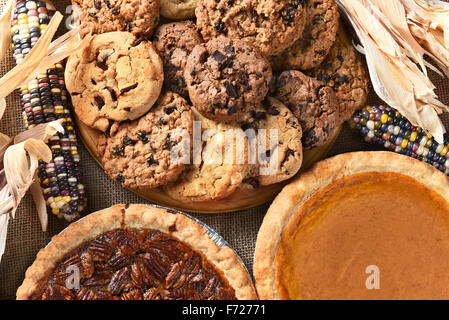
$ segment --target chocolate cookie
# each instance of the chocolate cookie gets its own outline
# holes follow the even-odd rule
[[[335,0],[308,0],[306,7],[306,26],[300,39],[295,42],[293,46],[288,49],[278,57],[273,57],[273,60],[278,60],[275,64],[281,64],[283,70],[295,69],[306,70],[314,68],[320,65],[326,57],[335,41],[339,23],[339,16],[338,7]]]
[[[197,6],[198,0],[161,0],[161,12],[162,16],[168,19],[173,20],[183,20],[190,19],[195,17],[195,10]]]
[[[127,31],[132,33],[137,36],[150,36],[158,25],[160,12],[160,0],[72,0],[72,4],[80,8],[80,14],[81,32],[83,36],[89,33],[98,34],[115,31]]]
[[[119,121],[133,120],[142,116],[153,106],[160,94],[164,78],[162,62],[160,58],[149,41],[144,41],[127,32],[112,32],[94,36],[89,45],[71,55],[68,61],[65,76],[68,91],[71,95],[75,112],[81,121],[91,127],[103,131],[109,127],[109,120]]]
[[[165,24],[159,27],[156,31],[153,43],[156,50],[163,60],[165,77],[164,82],[165,88],[182,96],[187,99],[189,98],[188,90],[184,78],[184,71],[188,57],[195,46],[203,43],[201,36],[198,31],[196,25],[190,21],[183,22],[180,22]]]
[[[329,54],[320,66],[307,72],[308,75],[314,77],[324,85],[332,87],[335,93],[339,107],[339,111],[342,121],[348,121],[354,112],[365,106],[369,91],[368,87],[369,81],[366,71],[360,57],[346,37],[345,32],[338,32],[335,44],[333,45]]]
[[[295,41],[299,39],[304,29],[306,17],[305,0],[199,0],[196,11],[197,23],[201,30],[204,39],[207,41],[220,35],[224,35],[231,38],[240,38],[252,44],[260,50],[263,55],[267,56],[277,55],[292,45]]]
[[[167,185],[163,188],[167,195],[178,201],[186,203],[207,202],[222,199],[227,197],[234,193],[237,188],[242,184],[243,179],[247,176],[249,168],[246,157],[241,155],[247,152],[247,142],[244,138],[243,130],[236,125],[232,125],[220,124],[203,117],[199,112],[193,109],[195,120],[199,122],[203,133],[208,132],[210,136],[207,140],[200,145],[199,155],[194,153],[195,160],[190,165],[186,167],[179,180]],[[237,144],[238,139],[235,140],[230,138],[226,139],[226,132],[234,134],[243,138],[239,144]],[[242,152],[238,152],[237,145],[245,150]],[[228,157],[226,151],[234,150]]]
[[[295,175],[301,167],[303,158],[303,149],[301,140],[302,136],[302,130],[298,120],[286,106],[274,98],[268,97],[263,103],[250,112],[242,123],[242,128],[246,130],[253,128],[258,135],[262,134],[262,130],[266,130],[266,147],[258,143],[263,141],[260,136],[257,139],[257,150],[255,142],[250,143],[249,160],[250,164],[257,160],[257,164],[252,167],[250,175],[245,178],[244,183],[248,183],[254,187],[270,185],[287,180]],[[271,141],[276,136],[277,141]]]
[[[155,188],[176,180],[188,162],[190,139],[193,129],[193,117],[191,108],[183,98],[171,92],[167,92],[161,96],[157,103],[157,107],[139,120],[124,122],[108,136],[104,135],[98,141],[98,151],[106,173],[115,181],[126,187],[137,189],[146,188]],[[183,160],[187,155],[187,161]]]
[[[185,71],[185,79],[188,87],[190,98],[193,104],[202,115],[210,119],[223,122],[230,122],[240,118],[253,106],[263,101],[269,91],[269,82],[272,76],[271,67],[264,57],[252,46],[241,40],[228,38],[221,36],[205,44],[196,46],[193,50],[188,59]]]
[[[330,87],[323,85],[318,81],[305,75],[299,71],[285,71],[278,77],[273,90],[276,98],[285,104],[293,113],[298,118],[303,130],[303,135],[302,142],[305,149],[311,149],[325,144],[329,139],[334,128],[340,124],[337,100],[333,91]]]

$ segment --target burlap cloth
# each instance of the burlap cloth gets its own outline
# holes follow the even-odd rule
[[[0,299],[14,299],[16,290],[23,280],[25,271],[33,262],[38,251],[48,243],[52,236],[60,232],[68,224],[50,215],[48,231],[44,233],[40,230],[40,225],[31,196],[27,195],[24,199],[16,213],[16,218],[10,221],[8,234],[6,251],[0,264]],[[259,227],[270,204],[266,204],[256,208],[240,212],[216,215],[203,215],[195,214],[194,216],[213,228],[233,247],[243,260],[250,272],[252,271],[254,247]],[[89,202],[86,213],[91,213],[118,203],[149,203],[139,197],[115,184],[109,179],[87,151],[80,141],[79,146],[79,151],[83,165],[84,181]],[[8,108],[0,124],[0,132],[12,136],[24,130],[18,91],[7,99]],[[377,148],[365,143],[345,125],[337,141],[328,156],[336,155],[341,153],[364,150],[372,150]],[[448,81],[432,74],[432,79],[438,88],[437,93],[443,102],[449,105],[449,85]],[[0,75],[4,74],[13,67],[14,63],[10,53],[0,64]],[[53,1],[59,10],[64,13],[70,1],[64,0]],[[377,104],[382,103],[372,91],[368,104]],[[6,0],[0,0],[0,8],[5,4]],[[444,116],[445,123],[448,123],[448,117]]]

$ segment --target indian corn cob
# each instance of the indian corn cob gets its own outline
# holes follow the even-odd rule
[[[87,204],[80,166],[80,157],[78,153],[76,133],[69,109],[69,99],[64,81],[64,66],[60,63],[48,69],[46,73],[41,74],[27,86],[21,87],[21,102],[25,124],[28,129],[42,123],[47,123],[59,119],[63,119],[63,126],[66,131],[62,134],[56,135],[48,141],[53,157],[51,162],[47,163],[40,161],[38,175],[45,200],[47,205],[54,214],[69,221],[77,219]],[[38,1],[24,0],[17,0],[13,11],[11,27],[13,55],[16,63],[22,61],[41,36],[55,12],[55,8],[51,2],[47,0]]]
[[[421,128],[414,126],[404,117],[397,111],[392,108],[383,106],[368,106],[363,109],[355,113],[349,123],[350,127],[362,135],[366,141],[381,146],[392,151],[418,159],[432,165],[449,176],[449,136],[445,134],[443,145],[436,142],[432,136],[428,134]]]

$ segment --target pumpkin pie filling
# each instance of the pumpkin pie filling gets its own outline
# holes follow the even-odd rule
[[[275,258],[276,287],[282,299],[449,299],[449,204],[442,196],[411,177],[399,173],[387,172],[380,173],[369,172],[350,175],[335,181],[311,196],[292,217],[282,232]],[[376,266],[377,285],[373,288],[366,284],[373,275],[369,266]]]

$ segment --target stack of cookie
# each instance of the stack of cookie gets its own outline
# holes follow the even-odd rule
[[[79,7],[82,34],[95,34],[90,45],[70,56],[66,71],[66,81],[77,116],[86,125],[102,132],[98,145],[98,152],[107,174],[118,183],[133,189],[151,189],[160,187],[173,199],[183,202],[206,202],[227,198],[241,188],[256,188],[282,182],[294,176],[301,168],[303,152],[326,144],[334,130],[365,104],[368,82],[363,66],[354,50],[343,35],[338,35],[339,15],[335,0],[148,0],[143,3],[139,0],[73,0],[73,4]]]

